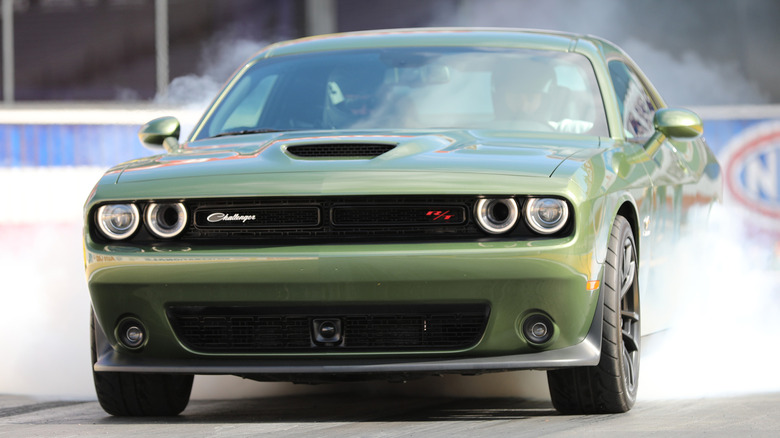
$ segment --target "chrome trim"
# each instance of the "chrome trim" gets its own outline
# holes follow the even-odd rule
[[[568,203],[564,200],[550,197],[542,198],[532,197],[527,200],[524,207],[524,216],[528,225],[534,232],[545,235],[552,234],[561,230],[567,223],[569,215]],[[532,213],[531,209],[535,201],[543,200],[546,199],[550,199],[561,203],[563,207],[562,216],[555,226],[548,227],[541,223],[538,217]]]
[[[140,222],[140,214],[135,204],[128,203],[126,204],[106,204],[99,207],[95,214],[96,214],[95,220],[100,231],[107,238],[114,240],[123,240],[133,235],[137,229]],[[103,222],[102,218],[104,210],[109,206],[126,205],[130,207],[133,218],[132,224],[124,233],[116,233],[108,229]]]
[[[151,203],[146,207],[145,214],[145,220],[150,232],[157,237],[164,238],[171,238],[177,236],[186,228],[188,216],[186,209],[182,203]],[[174,208],[178,216],[177,221],[170,230],[167,231],[161,228],[157,219],[158,213],[161,208]]]
[[[517,202],[511,198],[483,198],[478,201],[475,207],[475,214],[478,225],[485,231],[492,234],[501,234],[510,231],[516,224],[519,213]],[[496,220],[493,216],[493,210],[497,204],[505,205],[509,211],[507,218],[501,221]]]

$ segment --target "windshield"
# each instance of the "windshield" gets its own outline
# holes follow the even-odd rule
[[[588,60],[580,54],[537,50],[467,48],[433,48],[405,47],[309,53],[260,60],[245,70],[225,92],[196,131],[195,139],[260,132],[304,130],[465,128],[470,129],[506,129],[541,132],[560,132],[604,136],[608,136],[603,105],[593,70]]]

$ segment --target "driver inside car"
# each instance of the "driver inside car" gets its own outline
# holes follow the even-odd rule
[[[326,105],[324,117],[325,124],[330,127],[341,129],[353,127],[369,118],[379,104],[379,90],[383,82],[384,76],[383,71],[363,66],[350,68],[338,68],[331,73],[328,79],[326,93]]]
[[[592,122],[556,117],[556,112],[562,109],[568,97],[567,88],[558,85],[555,71],[551,65],[538,60],[526,60],[522,62],[516,62],[495,71],[492,77],[493,98],[496,121],[499,127],[513,129],[547,132],[584,133],[594,127]]]

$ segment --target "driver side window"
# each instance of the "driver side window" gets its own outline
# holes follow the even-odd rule
[[[657,108],[641,81],[627,65],[620,61],[611,61],[608,66],[620,109],[626,139],[648,139],[654,132],[653,119]]]

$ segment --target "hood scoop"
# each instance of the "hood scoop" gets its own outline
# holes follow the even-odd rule
[[[294,158],[305,159],[371,159],[394,149],[397,145],[391,144],[351,143],[335,143],[331,144],[320,144],[290,145],[285,148],[287,154]]]

